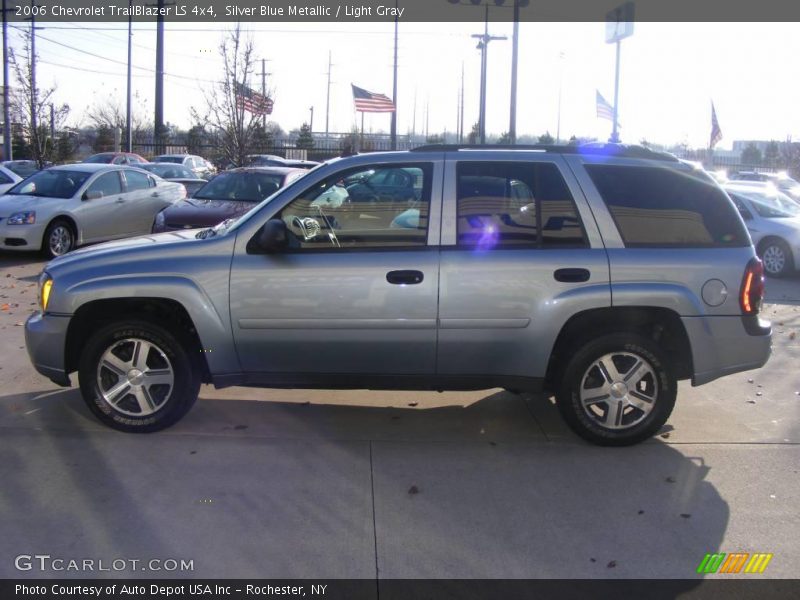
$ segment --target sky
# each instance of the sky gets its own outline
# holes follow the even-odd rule
[[[619,105],[620,136],[623,142],[636,143],[643,139],[660,144],[705,147],[709,141],[712,99],[724,137],[716,148],[729,149],[734,140],[800,138],[800,86],[789,66],[800,53],[800,23],[635,23],[633,35],[621,42]],[[361,119],[354,113],[350,83],[392,97],[393,23],[242,23],[243,30],[254,39],[256,59],[264,58],[275,103],[271,118],[287,131],[301,127],[314,107],[313,131],[325,131],[328,52],[333,61],[329,132],[347,132]],[[605,23],[520,23],[519,38],[517,134],[592,137],[604,140],[610,135],[611,121],[596,117],[595,90],[614,103],[615,45],[605,43]],[[483,23],[399,23],[398,134],[426,130],[431,134],[455,131],[463,64],[466,132],[477,121],[480,79],[480,54],[471,35],[483,32]],[[111,97],[124,108],[126,87],[127,23],[37,23],[38,85],[57,85],[56,100],[71,105],[71,125],[89,125],[84,113],[95,102]],[[165,121],[186,129],[192,125],[191,109],[204,107],[204,91],[223,75],[218,47],[224,33],[236,23],[167,23],[165,37]],[[512,23],[489,24],[489,33],[509,37],[489,44],[487,88],[487,133],[498,135],[509,129]],[[134,110],[152,120],[154,91],[155,41],[154,23],[133,24]],[[366,130],[389,132],[390,117],[384,114],[366,114]],[[11,29],[11,47],[21,48],[20,24]],[[249,82],[260,91],[261,76]]]

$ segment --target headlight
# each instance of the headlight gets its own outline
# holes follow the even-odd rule
[[[41,307],[43,312],[47,310],[48,305],[53,283],[53,281],[50,276],[45,274],[44,277],[40,290],[40,301]]]
[[[156,215],[153,229],[156,231],[162,231],[165,227],[165,218],[164,211],[161,211]]]
[[[36,215],[35,211],[26,211],[12,214],[7,220],[7,225],[13,225],[34,224]]]

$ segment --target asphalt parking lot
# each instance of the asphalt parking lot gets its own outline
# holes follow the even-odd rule
[[[270,390],[203,387],[199,403],[181,423],[166,431],[149,435],[122,434],[102,426],[88,413],[76,388],[61,389],[33,371],[25,351],[22,325],[36,303],[36,279],[44,263],[36,256],[0,253],[0,518],[0,578],[114,576],[230,578],[691,578],[706,552],[766,552],[774,555],[764,574],[747,577],[792,578],[800,571],[800,368],[800,277],[767,283],[766,315],[774,322],[774,355],[763,369],[734,375],[696,389],[682,382],[675,411],[661,436],[633,448],[612,449],[589,446],[568,431],[547,397],[520,397],[498,390],[462,393]],[[181,559],[194,561],[192,572],[95,572],[17,571],[15,556],[39,553],[67,559]]]

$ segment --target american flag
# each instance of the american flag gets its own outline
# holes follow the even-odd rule
[[[713,102],[712,100],[711,106],[712,110],[710,143],[709,147],[712,149],[723,137],[721,129],[718,122]]]
[[[613,108],[603,97],[597,89],[596,91],[596,105],[597,117],[608,119],[613,121]]]
[[[242,108],[247,111],[259,116],[272,114],[273,106],[273,100],[253,90],[241,83],[237,83],[235,89],[236,95],[237,107]]]
[[[395,112],[395,107],[391,99],[384,95],[370,92],[351,84],[356,111],[367,112]]]

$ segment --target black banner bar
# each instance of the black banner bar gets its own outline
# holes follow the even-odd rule
[[[402,22],[482,22],[486,17],[486,5],[489,21],[513,21],[514,3],[519,1],[519,20],[538,22],[605,22],[611,12],[625,4],[624,0],[474,0],[353,0],[346,2],[339,0],[175,0],[166,3],[161,10],[165,21],[175,23],[208,22],[346,22],[392,22],[397,18]],[[635,0],[634,20],[642,22],[773,22],[800,21],[800,3],[789,0],[760,0],[756,2],[732,2],[728,0]],[[39,22],[127,22],[130,10],[128,0],[35,0],[32,7],[30,0],[9,0],[8,20],[21,21],[34,17]],[[159,9],[155,3],[134,2],[132,17],[136,22],[155,21]]]
[[[85,600],[91,598],[103,600],[184,600],[202,598],[213,600],[238,600],[303,598],[333,600],[509,600],[549,599],[568,600],[624,600],[628,599],[667,600],[678,598],[682,600],[782,600],[800,598],[800,580],[751,579],[747,575],[736,578],[677,580],[470,580],[371,580],[316,579],[302,580],[198,580],[176,579],[153,580],[75,579],[51,580],[0,580],[0,599]]]

